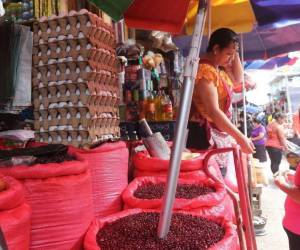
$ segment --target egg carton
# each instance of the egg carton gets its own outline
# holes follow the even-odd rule
[[[90,59],[97,62],[114,66],[116,62],[116,54],[113,48],[104,45],[98,48],[91,45],[87,40],[81,39],[80,40],[74,39],[70,39],[66,40],[63,40],[56,42],[45,44],[41,44],[37,46],[33,47],[33,64],[41,66],[45,64],[51,64],[61,62],[65,62],[72,59],[73,61],[76,60],[81,61]]]
[[[51,85],[47,87],[37,88],[33,88],[33,101],[35,109],[39,109],[48,108],[50,103],[71,102],[75,106],[80,100],[83,105],[87,104],[89,99],[90,93],[89,87],[88,87],[87,83],[67,83],[69,84]],[[41,104],[43,107],[41,108]]]
[[[81,91],[79,88],[75,88],[72,92],[69,90],[70,84],[68,85],[53,86],[53,88],[43,88],[37,89],[33,91],[33,96],[34,110],[41,110],[50,108],[65,107],[72,107],[76,106],[83,107],[88,107],[91,112],[97,112],[104,108],[117,108],[119,104],[120,97],[118,96],[118,92],[114,91],[110,91],[104,88],[103,89],[99,88],[99,92],[93,92],[90,95],[90,90],[83,85]]]
[[[72,145],[78,147],[87,146],[100,141],[106,141],[112,139],[120,139],[120,131],[119,127],[110,128],[110,129],[103,128],[99,128],[98,131],[80,130],[73,130],[68,127],[61,126],[56,129],[57,130],[38,132],[35,133],[35,138],[37,141],[49,143],[61,143],[67,145]]]
[[[108,50],[103,48],[98,49],[96,48],[90,48],[92,49],[87,49],[71,50],[68,54],[66,53],[52,54],[51,56],[51,51],[49,56],[45,55],[33,55],[33,64],[36,66],[41,66],[61,63],[76,62],[89,61],[93,68],[98,68],[98,64],[101,64],[114,68],[116,67],[116,58],[115,54]],[[61,48],[57,48],[58,51]]]
[[[102,106],[95,110],[91,111],[90,108],[84,107],[64,107],[44,109],[34,111],[35,123],[35,128],[38,129],[42,127],[47,130],[49,126],[66,125],[71,125],[75,128],[81,125],[85,127],[89,126],[91,122],[91,119],[103,119],[100,121],[105,122],[107,118],[111,124],[115,118],[119,119],[118,107],[111,108],[113,107]]]
[[[75,62],[60,63],[33,67],[32,72],[32,81],[33,87],[45,87],[51,84],[62,84],[66,82],[70,83],[75,82],[82,83],[80,82],[94,81],[100,84],[115,85],[117,86],[118,82],[117,79],[116,68],[111,67],[103,64],[93,65],[93,62],[87,61]]]
[[[94,39],[102,42],[111,46],[115,46],[115,36],[113,28],[107,24],[99,17],[91,13],[86,10],[82,10],[78,12],[73,11],[69,12],[68,15],[51,16],[50,18],[42,17],[39,22],[34,24],[33,28],[34,34],[33,41],[34,39],[34,44],[42,43],[49,40],[59,38],[60,36],[77,37],[88,37],[92,40]]]
[[[35,138],[37,141],[49,143],[61,143],[67,145],[72,145],[77,147],[83,145],[89,144],[91,141],[91,137],[89,136],[89,132],[86,130],[68,130],[67,128],[63,129],[59,128],[60,130],[47,131],[43,132],[36,132],[35,134]]]

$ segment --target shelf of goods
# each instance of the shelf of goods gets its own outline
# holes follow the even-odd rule
[[[120,136],[118,106],[119,102],[119,90],[117,78],[115,48],[116,44],[115,35],[112,27],[105,23],[100,17],[85,10],[77,12],[72,11],[66,16],[53,16],[49,18],[42,18],[33,25],[34,35],[33,62],[33,91],[36,140],[44,142],[70,144],[77,146],[84,146],[95,142],[104,141],[121,137]]]

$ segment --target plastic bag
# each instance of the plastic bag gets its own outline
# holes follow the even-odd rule
[[[159,212],[154,210],[130,209],[131,210],[126,210],[112,215],[105,218],[99,220],[95,219],[92,223],[85,237],[84,244],[84,249],[87,250],[102,250],[98,245],[96,240],[96,236],[99,231],[105,224],[113,222],[121,218],[131,215],[143,212]],[[221,217],[203,216],[204,217],[213,221],[214,221],[223,226],[225,233],[224,238],[213,246],[207,249],[210,250],[229,250],[238,249],[238,239],[237,234],[234,227],[232,223],[228,221]],[[188,212],[180,211],[180,213],[193,215],[194,216],[200,216],[197,214],[192,212]]]
[[[92,191],[95,215],[97,217],[101,217],[109,215],[122,210],[122,205],[121,194],[128,184],[128,150],[124,142],[117,142],[113,143],[106,143],[96,148],[89,150],[82,150],[75,148],[71,148],[70,151],[75,151],[88,162],[88,167],[91,171],[92,185]]]
[[[54,249],[58,250],[73,249],[81,249],[83,237],[89,225],[93,218],[93,211],[90,173],[87,170],[87,162],[77,155],[73,155],[78,159],[75,161],[68,161],[61,163],[38,164],[33,166],[21,166],[8,168],[0,167],[0,173],[12,176],[22,181],[24,188],[26,200],[32,209],[31,242],[30,249]]]
[[[2,230],[9,249],[12,250],[25,250],[29,249],[30,239],[31,208],[24,201],[24,194],[22,186],[18,181],[11,177],[6,176],[2,178],[0,175],[0,178],[5,182],[6,186],[6,190],[0,192],[0,226]]]
[[[0,226],[4,234],[9,250],[28,250],[30,243],[30,236],[31,214],[31,210],[30,206],[23,202],[22,204],[12,209],[8,210],[0,211]]]
[[[150,157],[148,153],[145,151],[136,153],[132,158],[133,162],[133,163],[136,169],[143,171],[149,171],[154,172],[167,171],[169,167],[169,160],[164,160],[154,157]],[[189,160],[182,160],[181,162],[180,171],[183,172],[198,170],[202,169],[203,167],[203,161],[206,155],[206,152],[199,152],[200,154],[199,156]]]

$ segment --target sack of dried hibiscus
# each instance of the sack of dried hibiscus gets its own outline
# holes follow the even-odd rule
[[[119,249],[125,250],[140,249],[183,249],[222,250],[229,250],[238,249],[238,238],[233,224],[221,217],[207,216],[200,216],[192,212],[177,211],[173,214],[169,233],[165,239],[159,239],[156,232],[159,219],[159,212],[152,210],[132,209],[123,211],[99,220],[94,220],[89,229],[85,237],[84,246],[84,250]]]

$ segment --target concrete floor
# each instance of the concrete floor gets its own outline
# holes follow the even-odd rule
[[[263,188],[262,195],[262,204],[263,216],[267,218],[267,222],[266,227],[267,235],[263,236],[257,236],[256,238],[258,250],[289,250],[287,237],[282,227],[282,220],[284,213],[284,208],[285,194],[279,189],[274,185],[272,174],[270,169],[269,161],[266,166],[270,182],[268,186]],[[288,164],[284,158],[280,166],[280,170],[288,169]]]

